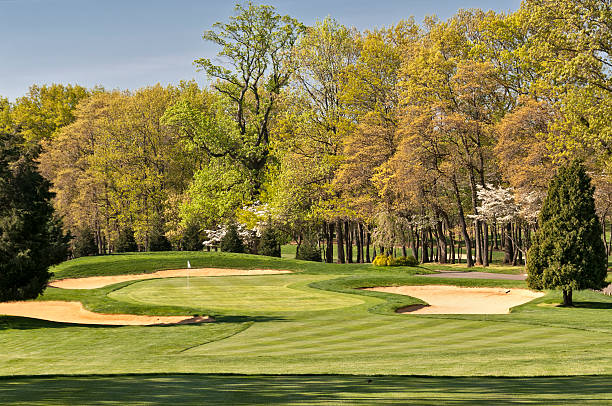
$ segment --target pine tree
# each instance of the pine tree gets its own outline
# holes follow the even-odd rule
[[[259,247],[259,254],[262,255],[276,257],[281,257],[281,246],[277,234],[276,230],[271,227],[267,227],[262,231]]]
[[[225,252],[244,253],[245,249],[244,244],[239,235],[238,232],[237,226],[234,224],[229,226],[225,234],[221,240],[220,245],[222,251]]]
[[[93,231],[88,226],[77,231],[76,236],[73,242],[73,254],[75,258],[86,256],[94,255],[98,253],[98,249]]]
[[[172,251],[172,245],[168,239],[163,232],[162,225],[156,228],[150,233],[149,238],[149,251]]]
[[[50,277],[49,267],[66,259],[68,251],[68,237],[63,233],[61,223],[54,215],[53,207],[50,201],[54,194],[49,191],[50,183],[40,175],[32,156],[21,148],[22,140],[20,136],[0,133],[0,301],[33,299],[43,292]]]
[[[186,227],[181,240],[182,249],[186,251],[198,251],[202,250],[203,246],[203,240],[200,235],[200,227],[194,222],[189,222]]]
[[[134,232],[132,228],[125,228],[121,230],[117,239],[115,242],[115,252],[136,252],[138,249],[138,247],[134,237]]]
[[[300,246],[296,254],[296,259],[309,261],[322,262],[321,248],[320,248],[316,239],[312,236],[308,236]]]
[[[534,237],[533,243],[528,253],[527,263],[528,283],[529,287],[537,289],[559,289],[563,291],[564,306],[572,306],[572,291],[583,289],[602,289],[606,284],[607,260],[603,243],[601,238],[602,230],[595,208],[593,195],[594,191],[590,178],[581,164],[575,162],[565,167],[562,167],[550,183],[547,196],[543,204],[539,219],[539,228]]]

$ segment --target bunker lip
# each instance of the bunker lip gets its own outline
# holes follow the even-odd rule
[[[19,301],[13,302],[0,303],[0,315],[15,316],[39,319],[56,322],[65,323],[95,325],[124,326],[152,326],[173,325],[194,324],[214,322],[214,318],[207,316],[159,316],[124,314],[108,314],[92,312],[84,308],[81,302],[55,301]]]
[[[157,271],[152,273],[99,276],[80,278],[73,278],[61,279],[50,282],[48,286],[57,288],[68,289],[95,289],[114,284],[127,281],[177,277],[200,277],[225,276],[270,275],[292,273],[292,271],[284,270],[254,269],[250,270],[242,269],[208,268],[196,268],[192,269],[181,269]]]
[[[446,285],[417,285],[413,286],[400,286],[363,288],[367,290],[405,295],[424,300],[429,305],[412,305],[397,309],[397,313],[424,314],[508,314],[511,308],[528,302],[545,294],[541,292],[535,292],[527,289],[503,288],[463,287]]]

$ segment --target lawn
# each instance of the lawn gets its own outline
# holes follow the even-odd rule
[[[401,315],[393,312],[398,307],[421,302],[409,297],[355,289],[360,287],[414,284],[447,284],[466,286],[526,287],[523,281],[425,278],[417,274],[431,272],[426,268],[378,268],[366,264],[336,265],[235,254],[183,253],[132,254],[86,258],[67,262],[55,268],[55,278],[141,272],[184,267],[188,258],[193,266],[283,269],[293,270],[295,274],[193,278],[155,279],[123,283],[93,290],[67,290],[48,288],[41,300],[79,300],[91,311],[165,315],[212,314],[219,322],[210,324],[156,327],[95,327],[54,323],[22,318],[0,317],[0,376],[0,399],[27,404],[62,404],[61,399],[86,399],[93,387],[98,399],[120,404],[148,400],[170,403],[208,401],[212,403],[285,403],[318,404],[341,401],[361,404],[408,401],[437,403],[456,398],[457,403],[494,402],[499,404],[531,400],[579,403],[612,400],[612,389],[604,384],[612,379],[612,298],[593,291],[575,292],[576,308],[559,308],[560,293],[550,291],[543,297],[516,308],[508,315]],[[25,385],[38,389],[24,391]]]

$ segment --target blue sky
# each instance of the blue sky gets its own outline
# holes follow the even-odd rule
[[[158,83],[166,84],[195,78],[199,83],[206,83],[203,75],[195,71],[192,62],[197,58],[214,56],[217,49],[201,40],[201,33],[217,21],[224,21],[233,13],[234,1],[178,0],[0,0],[0,95],[12,100],[25,94],[31,84],[74,83],[89,87],[101,85],[108,89],[133,89]],[[420,22],[424,16],[434,14],[445,19],[461,8],[479,8],[500,11],[514,11],[520,6],[520,0],[495,1],[491,0],[458,0],[454,1],[434,0],[270,0],[253,2],[274,5],[281,14],[288,14],[309,25],[329,15],[346,25],[363,29],[389,25],[413,15]]]

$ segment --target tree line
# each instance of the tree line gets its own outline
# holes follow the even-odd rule
[[[177,249],[192,249],[211,230],[237,222],[251,229],[274,229],[281,240],[294,240],[301,247],[317,247],[324,261],[337,262],[371,262],[376,255],[413,256],[420,262],[490,264],[495,250],[504,250],[504,263],[523,264],[550,179],[564,163],[581,158],[595,186],[595,202],[608,255],[612,249],[609,233],[612,216],[612,83],[610,51],[612,47],[612,11],[609,2],[590,0],[526,0],[514,14],[462,9],[446,21],[428,16],[420,25],[410,18],[386,27],[360,31],[328,18],[307,27],[290,16],[279,15],[273,7],[250,4],[237,5],[235,15],[205,32],[202,38],[219,46],[217,59],[196,59],[195,64],[211,81],[204,89],[192,81],[165,87],[159,85],[126,92],[61,84],[32,86],[28,94],[12,103],[0,98],[0,130],[19,138],[22,148],[37,157],[41,173],[53,184],[55,208],[67,230],[76,235],[91,234],[97,254],[116,252],[130,232],[140,250],[157,249],[164,240]]]

